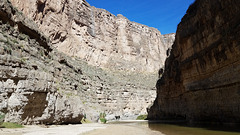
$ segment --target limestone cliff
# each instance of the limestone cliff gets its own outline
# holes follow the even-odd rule
[[[189,121],[205,121],[228,122],[240,122],[240,31],[240,9],[240,1],[236,0],[196,0],[189,8],[178,27],[176,35],[176,39],[170,56],[166,62],[165,71],[162,78],[157,83],[157,98],[149,111],[148,119],[185,119]]]
[[[66,90],[71,88],[71,86],[65,82],[67,80],[62,78],[67,75],[67,78],[74,77],[70,79],[76,80],[71,83],[76,83],[75,88],[79,87],[78,79],[81,74],[81,70],[77,67],[70,68],[66,68],[61,58],[57,58],[61,55],[55,55],[55,53],[49,44],[45,36],[37,30],[36,25],[27,19],[15,9],[11,5],[7,0],[1,0],[0,3],[0,69],[0,111],[6,114],[5,122],[6,121],[28,124],[35,123],[57,124],[70,122],[73,123],[80,123],[81,119],[83,115],[75,110],[81,111],[83,108],[83,104],[75,104],[76,100],[81,100],[73,97],[72,99],[68,98],[57,91],[60,86],[56,83],[64,81],[64,82]]]
[[[173,43],[174,36],[165,36],[165,40],[157,29],[133,22],[129,21],[128,19],[121,15],[116,16],[103,9],[99,9],[91,6],[84,0],[9,0],[27,16],[35,21],[43,32],[50,38],[50,40],[55,47],[62,52],[71,56],[76,56],[84,60],[88,63],[97,66],[113,70],[114,70],[145,72],[155,72],[160,68],[162,68],[166,58],[166,51]]]
[[[152,86],[157,76],[152,74],[143,74],[124,72],[112,72],[89,65],[76,57],[70,57],[53,48],[49,42],[48,38],[41,33],[34,22],[26,19],[22,13],[13,8],[8,0],[0,0],[0,112],[6,113],[5,121],[27,124],[56,124],[79,123],[85,113],[89,120],[97,120],[100,113],[105,112],[108,119],[114,119],[114,115],[118,115],[125,119],[133,118],[140,114],[146,114],[146,109],[153,101],[155,97],[155,90]]]

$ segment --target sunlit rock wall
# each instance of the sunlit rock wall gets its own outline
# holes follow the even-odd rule
[[[103,9],[96,8],[91,6],[84,0],[29,0],[10,0],[13,4],[27,16],[35,21],[43,32],[50,38],[50,40],[55,47],[62,52],[69,55],[78,57],[93,65],[113,70],[115,70],[145,72],[156,72],[158,69],[163,67],[166,57],[166,51],[172,44],[175,36],[165,36],[165,39],[158,30],[141,24],[129,21],[128,19],[121,15],[116,16]]]

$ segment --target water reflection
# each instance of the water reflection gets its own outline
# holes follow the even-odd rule
[[[182,123],[165,123],[153,122],[149,122],[148,125],[151,130],[159,131],[167,135],[240,135],[240,126],[238,125],[212,125],[208,124],[194,125],[189,126],[189,125]]]

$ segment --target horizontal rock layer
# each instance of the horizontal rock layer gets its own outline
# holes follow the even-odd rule
[[[121,15],[116,16],[103,9],[99,9],[91,6],[84,0],[30,0],[9,0],[27,16],[35,21],[43,32],[50,38],[50,40],[55,47],[62,52],[70,56],[75,56],[80,58],[93,65],[113,70],[115,70],[145,72],[155,72],[160,68],[162,68],[166,58],[166,51],[172,44],[175,36],[163,36],[157,29],[133,22],[129,21],[128,19]]]
[[[189,121],[198,121],[235,122],[240,122],[240,50],[240,9],[239,11],[240,1],[234,0],[197,0],[189,8],[178,27],[176,35],[176,40],[173,46],[170,57],[166,61],[165,71],[162,78],[157,83],[157,98],[149,111],[148,119],[185,119]]]
[[[6,114],[5,121],[27,124],[36,123],[54,124],[67,123],[80,123],[83,116],[80,112],[84,109],[82,104],[77,104],[76,101],[81,99],[77,98],[68,98],[56,90],[60,87],[57,83],[58,82],[64,81],[67,89],[72,86],[67,85],[63,76],[70,76],[80,82],[81,69],[77,68],[65,68],[65,65],[60,63],[61,58],[58,58],[60,55],[54,52],[48,42],[46,37],[38,31],[35,24],[28,20],[24,16],[11,6],[11,4],[6,0],[2,0],[0,3],[1,7],[0,12],[0,76],[0,111]],[[79,110],[79,112],[75,112],[73,108]]]
[[[6,0],[1,0],[0,3],[0,111],[6,114],[5,121],[26,124],[56,124],[79,123],[85,114],[89,120],[97,120],[100,113],[105,112],[109,119],[113,119],[115,115],[125,118],[134,117],[137,115],[146,113],[146,108],[151,104],[155,97],[155,90],[152,86],[156,76],[151,74],[143,74],[124,72],[112,72],[108,70],[103,70],[97,67],[91,66],[77,58],[67,56],[53,48],[46,37],[38,30],[37,26],[34,22],[27,19],[19,12]]]

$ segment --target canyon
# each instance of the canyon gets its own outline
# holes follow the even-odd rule
[[[149,110],[148,119],[185,120],[189,122],[213,122],[224,123],[228,122],[233,123],[240,123],[240,58],[240,20],[239,13],[240,1],[234,0],[196,0],[189,8],[178,27],[176,34],[176,39],[172,47],[171,53],[165,64],[165,70],[161,79],[159,79],[156,85],[157,89],[157,97],[153,105]]]
[[[121,119],[134,119],[141,114],[148,114],[148,120],[182,120],[190,122],[197,122],[240,123],[240,117],[240,45],[240,16],[240,2],[236,0],[196,0],[189,8],[178,26],[176,34],[163,35],[156,29],[129,20],[121,14],[116,16],[105,10],[91,6],[84,0],[0,0],[0,112],[5,113],[5,122],[14,122],[24,124],[79,124],[84,116],[93,121],[98,121],[100,113],[105,113],[107,120],[116,120],[115,116],[120,116]]]
[[[53,45],[58,50],[70,56],[77,57],[85,61],[89,64],[102,68],[120,71],[149,72],[156,72],[159,68],[163,67],[166,57],[166,51],[172,44],[176,34],[161,35],[160,31],[154,28],[130,21],[127,18],[120,14],[116,16],[105,10],[91,6],[84,0],[30,0],[10,0],[14,6],[18,8],[23,14],[32,19],[38,24],[39,28],[50,40]]]
[[[157,72],[162,67],[167,56],[166,52],[173,42],[175,34],[162,35],[157,29],[130,21],[121,15],[115,16],[103,9],[98,9],[89,5],[86,1],[67,1],[35,0],[31,1],[15,0],[0,0],[0,97],[0,112],[5,113],[5,122],[14,122],[24,124],[75,124],[80,123],[83,116],[92,121],[97,121],[100,113],[105,113],[107,120],[114,120],[115,116],[119,116],[123,119],[134,119],[140,114],[146,114],[146,108],[150,106],[156,97],[156,91],[154,85],[158,77]]]

